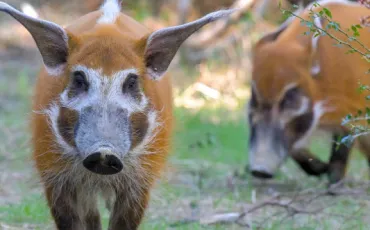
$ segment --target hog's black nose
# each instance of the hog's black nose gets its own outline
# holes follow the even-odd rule
[[[251,170],[251,173],[254,177],[262,179],[270,179],[274,176],[272,174],[266,171],[262,170]]]
[[[123,165],[120,159],[114,155],[108,154],[102,154],[101,152],[97,152],[91,154],[84,159],[83,162],[84,167],[93,172],[99,174],[106,175],[110,175],[115,174],[121,171],[123,167]]]

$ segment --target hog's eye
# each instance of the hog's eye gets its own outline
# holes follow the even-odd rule
[[[83,71],[77,71],[73,73],[73,79],[72,86],[74,90],[79,91],[87,91],[89,86],[88,81],[87,83],[86,77]]]
[[[138,76],[135,74],[129,74],[127,77],[127,78],[123,85],[123,91],[124,93],[129,92],[136,91],[138,88]]]
[[[287,91],[282,101],[281,100],[280,108],[282,109],[289,108],[293,108],[297,106],[298,106],[301,94],[301,92],[299,88],[295,87]]]

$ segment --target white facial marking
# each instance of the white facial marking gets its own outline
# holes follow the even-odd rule
[[[108,101],[111,104],[118,105],[122,108],[127,110],[129,114],[134,112],[138,112],[143,111],[148,103],[148,101],[144,94],[141,95],[142,99],[139,104],[134,98],[129,96],[122,93],[122,85],[125,80],[130,73],[137,74],[137,70],[131,69],[124,70],[114,73],[112,77],[102,76],[102,70],[97,70],[91,69],[84,66],[79,65],[72,68],[72,71],[82,71],[84,72],[89,83],[89,89],[87,93],[84,93],[75,97],[71,98],[68,97],[69,87],[62,93],[60,97],[62,105],[68,108],[73,110],[80,111],[84,108],[90,106],[99,104],[103,106],[108,104]]]
[[[297,110],[293,111],[290,110],[282,112],[288,114],[288,116],[282,116],[285,118],[281,118],[279,121],[281,127],[285,127],[287,123],[291,121],[292,119],[301,115],[305,113],[309,110],[310,100],[308,97],[304,96],[300,96],[301,102],[300,106]],[[291,89],[298,86],[297,85],[296,83],[291,83],[286,86],[283,89],[278,98],[279,98],[279,101],[281,101],[285,95],[286,92]]]
[[[301,105],[298,110],[293,113],[295,117],[296,116],[299,116],[303,114],[307,111],[308,111],[309,107],[309,99],[307,97],[303,97],[302,100]]]
[[[56,138],[57,143],[59,144],[61,148],[65,151],[66,154],[75,152],[75,148],[67,143],[61,135],[58,128],[58,119],[60,111],[60,106],[55,103],[48,108],[50,109],[45,110],[45,114],[47,114],[50,120],[49,123],[51,127],[53,133]]]
[[[295,87],[297,87],[297,83],[290,83],[288,84],[283,88],[278,97],[278,101],[281,101],[285,95],[287,91]]]
[[[107,24],[114,23],[116,20],[121,10],[120,5],[118,0],[106,0],[102,7],[101,6],[102,16],[98,19],[97,23],[102,24]]]
[[[60,107],[62,106],[80,113],[84,108],[97,106],[104,108],[109,105],[113,105],[128,112],[128,117],[133,113],[140,112],[144,112],[148,105],[149,101],[142,91],[141,94],[141,100],[139,101],[134,98],[130,95],[126,95],[122,90],[122,86],[129,74],[135,74],[138,72],[134,69],[127,69],[114,73],[111,77],[103,76],[101,70],[92,69],[79,65],[72,68],[72,71],[83,71],[89,84],[89,88],[88,91],[72,97],[68,97],[69,86],[63,91],[59,98],[60,101],[51,105],[49,109],[44,112],[49,116],[51,127],[56,138],[56,142],[63,148],[65,154],[72,154],[77,152],[77,150],[66,142],[61,135],[58,126],[58,118],[60,111]],[[151,110],[147,113],[148,119],[148,129],[141,143],[138,144],[130,153],[135,155],[144,154],[150,154],[147,150],[147,146],[152,142],[158,131],[157,127],[159,127],[161,123],[157,120],[157,111]]]
[[[309,129],[304,135],[304,136],[299,139],[293,146],[293,149],[297,149],[302,148],[306,146],[311,135],[314,130],[315,130],[319,123],[321,116],[327,112],[333,110],[325,106],[326,101],[319,101],[314,104],[313,111],[314,114],[313,121],[310,128]]]

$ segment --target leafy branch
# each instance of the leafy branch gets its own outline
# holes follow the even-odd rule
[[[279,6],[283,14],[288,16],[292,16],[300,19],[301,23],[309,28],[309,31],[304,33],[304,35],[308,35],[313,31],[313,38],[326,35],[337,42],[337,45],[342,46],[344,45],[350,49],[346,54],[351,53],[358,53],[368,62],[370,62],[370,49],[359,40],[360,34],[359,30],[363,27],[359,24],[353,25],[346,31],[342,29],[339,23],[334,21],[331,12],[328,8],[323,7],[315,1],[309,9],[310,20],[306,19],[294,12],[290,10],[283,9]],[[360,122],[365,120],[370,125],[370,108],[366,107],[364,111],[360,110],[354,116],[350,114],[343,119],[342,125],[348,125],[352,134],[342,137],[340,143],[349,144],[355,139],[360,136],[370,134],[370,130],[369,127],[352,123]],[[326,28],[322,28],[315,23],[315,19],[323,19],[328,22]],[[370,91],[370,87],[359,83],[359,92]],[[341,39],[328,31],[333,29],[346,38],[346,40]],[[366,21],[370,19],[370,15],[362,18],[359,22],[363,25],[370,25]],[[370,0],[359,0],[366,7],[370,9]],[[321,7],[321,9],[316,11],[313,10],[314,7]],[[353,42],[359,46],[361,48],[356,48],[353,43]],[[370,100],[370,95],[366,96],[366,100]],[[352,36],[348,33],[352,31]],[[361,117],[364,113],[365,117]],[[299,7],[295,6],[293,7],[297,8]],[[370,69],[369,71],[366,73],[370,73]]]
[[[358,29],[362,28],[361,24],[353,25],[352,24],[351,28],[353,32],[353,36],[349,36],[343,29],[342,31],[340,24],[332,20],[332,15],[330,10],[324,7],[320,11],[316,12],[313,9],[313,7],[319,7],[320,5],[319,3],[315,2],[309,10],[312,20],[312,21],[307,20],[292,11],[280,8],[283,14],[286,14],[290,16],[293,16],[301,20],[301,23],[306,25],[310,30],[310,32],[314,32],[314,37],[322,35],[327,35],[334,40],[338,42],[339,45],[344,45],[350,48],[349,54],[356,52],[362,55],[366,60],[370,62],[370,49],[367,47],[360,41],[356,37],[360,36]],[[326,30],[320,27],[313,22],[316,18],[324,18],[329,22]],[[344,35],[348,38],[348,42],[341,39],[331,33],[328,32],[329,29],[333,29],[339,32]],[[354,41],[367,51],[364,52],[356,48],[349,42]],[[308,36],[309,32],[306,32],[304,34]]]

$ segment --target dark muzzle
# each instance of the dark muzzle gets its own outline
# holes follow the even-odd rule
[[[83,162],[84,167],[91,171],[92,172],[103,175],[110,175],[118,173],[123,169],[123,165],[120,159],[114,155],[108,154],[102,154],[101,152],[97,152],[92,154],[91,154],[84,159]]]
[[[251,170],[252,177],[253,176],[257,178],[264,179],[270,179],[274,176],[272,174],[264,170]]]

